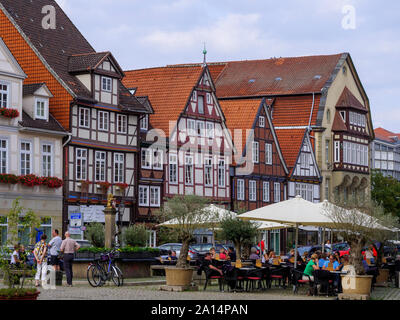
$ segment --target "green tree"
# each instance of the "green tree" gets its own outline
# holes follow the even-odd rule
[[[187,268],[187,258],[190,241],[192,240],[194,231],[200,227],[204,228],[208,227],[202,223],[210,217],[210,212],[206,208],[210,201],[206,198],[195,195],[176,195],[165,203],[158,214],[161,222],[172,220],[174,221],[174,226],[171,230],[182,242],[182,246],[177,263],[177,268]]]
[[[85,238],[95,247],[99,248],[103,248],[105,245],[105,229],[104,224],[100,223],[95,222],[97,223],[90,223],[87,227],[85,231]]]
[[[146,246],[147,241],[149,237],[148,231],[144,225],[142,224],[136,224],[130,226],[123,231],[123,240],[126,245],[134,247],[139,246],[137,247],[142,247]]]
[[[242,254],[242,248],[247,245],[251,245],[254,240],[257,236],[258,232],[257,228],[257,224],[249,221],[243,220],[236,218],[227,217],[221,222],[219,236],[220,237],[225,240],[231,241],[234,243],[238,260]]]
[[[385,213],[390,213],[400,218],[400,182],[392,177],[385,177],[380,171],[374,170],[372,172],[371,185],[372,183],[371,197],[374,201],[383,206]]]

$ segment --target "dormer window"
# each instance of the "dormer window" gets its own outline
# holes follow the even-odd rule
[[[102,77],[102,91],[111,92],[112,90],[112,79],[108,77]]]
[[[35,104],[35,118],[38,119],[47,120],[47,99],[37,98],[36,97]]]

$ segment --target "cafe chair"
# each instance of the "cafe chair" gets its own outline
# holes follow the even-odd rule
[[[296,269],[292,269],[291,272],[291,278],[293,286],[293,294],[299,293],[298,292],[298,288],[304,285],[309,284],[310,288],[310,292],[312,292],[313,288],[313,282],[310,276],[303,273],[304,272]],[[307,279],[302,279],[305,278]]]
[[[265,289],[263,283],[263,275],[262,270],[254,270],[254,271],[247,272],[249,273],[245,276],[246,284],[246,291],[250,291],[249,290],[250,287],[252,291],[253,290],[255,289],[255,285],[258,284],[257,289]]]
[[[326,270],[314,270],[313,272],[314,280],[313,291],[314,295],[324,295],[328,296],[330,295],[334,295],[334,293],[333,280],[330,272]]]
[[[271,288],[272,282],[273,280],[275,283],[275,287],[277,287],[276,283],[277,283],[278,280],[278,285],[280,288],[281,284],[282,281],[283,285],[283,288],[286,288],[285,282],[286,278],[285,276],[285,272],[284,268],[277,268],[279,269],[274,269],[270,270],[268,282],[268,288]]]
[[[220,291],[223,292],[224,290],[224,276],[216,273],[218,272],[209,268],[204,268],[204,270],[206,277],[205,285],[203,290],[205,291],[209,282],[213,280],[218,280],[218,283]]]

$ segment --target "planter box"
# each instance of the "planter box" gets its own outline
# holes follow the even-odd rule
[[[372,284],[372,280],[373,276],[369,275],[361,275],[363,276],[355,275],[341,275],[343,294],[347,294],[368,295],[369,297],[371,290]]]
[[[167,267],[165,268],[166,280],[166,285],[169,286],[190,286],[191,283],[193,278],[193,269],[187,269],[172,267]]]
[[[18,300],[19,301],[25,301],[30,300],[30,301],[34,300],[38,300],[37,299],[40,293],[38,290],[36,293],[32,294],[27,294],[23,296],[17,296],[9,298],[4,296],[0,296],[0,300],[3,301],[5,300],[10,301]]]
[[[387,285],[389,278],[389,269],[379,269],[379,274],[376,280],[376,285],[379,286],[383,286]]]
[[[75,259],[90,260],[94,260],[96,258],[96,254],[95,253],[87,252],[76,252],[74,258]]]

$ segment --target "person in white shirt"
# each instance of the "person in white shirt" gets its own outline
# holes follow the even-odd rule
[[[11,262],[10,262],[11,264],[17,266],[15,265],[19,265],[20,261],[19,253],[20,247],[19,243],[14,246],[14,250],[11,257]]]
[[[50,251],[49,249],[50,257],[50,265],[52,265],[56,271],[60,271],[59,260],[59,255],[62,242],[62,240],[57,229],[56,229],[52,231],[52,238],[48,245],[49,245]]]

